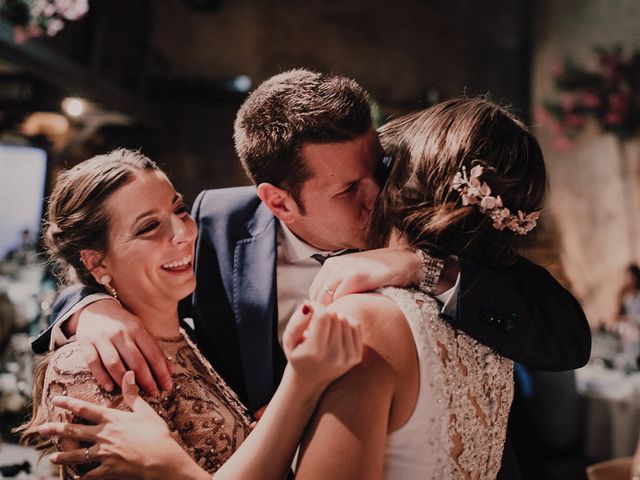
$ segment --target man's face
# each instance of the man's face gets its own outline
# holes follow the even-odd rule
[[[301,187],[300,198],[306,213],[294,212],[293,221],[287,225],[297,236],[318,249],[330,251],[348,248],[366,248],[364,227],[369,217],[380,187],[374,175],[376,167],[383,154],[377,134],[373,128],[350,141],[330,144],[318,144],[312,143],[304,145],[300,154],[313,174]]]

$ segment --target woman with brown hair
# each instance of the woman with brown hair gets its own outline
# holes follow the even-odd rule
[[[295,476],[301,479],[361,478],[366,479],[495,478],[500,468],[509,411],[513,394],[513,363],[441,320],[438,301],[416,290],[389,288],[371,294],[348,295],[337,300],[328,309],[360,320],[366,343],[363,362],[332,384],[323,395],[302,444]],[[370,224],[371,246],[406,246],[434,252],[441,257],[460,255],[488,265],[505,265],[517,262],[516,239],[534,228],[546,189],[546,171],[538,143],[522,122],[505,110],[484,99],[459,98],[391,121],[380,130],[380,138],[391,161],[390,175],[375,205]],[[105,428],[119,424],[116,420],[100,418],[96,421]],[[109,442],[131,443],[124,435],[112,435]],[[104,412],[82,403],[82,408],[103,416]],[[48,433],[58,434],[63,431],[57,426],[50,426]],[[68,403],[68,407],[77,412],[80,406]],[[105,442],[94,436],[90,440]]]
[[[134,436],[143,433],[153,440],[148,446],[162,459],[161,465],[143,454],[137,458],[145,470],[144,475],[131,467],[118,474],[118,478],[140,478],[175,466],[179,476],[216,474],[216,478],[281,478],[286,475],[297,443],[319,397],[328,384],[359,361],[362,347],[359,329],[340,316],[324,311],[320,305],[305,304],[296,312],[284,334],[283,346],[289,362],[282,381],[259,426],[250,434],[250,419],[243,405],[182,329],[178,315],[178,302],[192,292],[195,286],[193,259],[197,228],[182,199],[164,173],[149,159],[138,152],[122,149],[85,161],[60,175],[49,201],[45,244],[63,279],[95,286],[102,285],[113,298],[142,320],[146,330],[156,338],[172,371],[173,388],[157,397],[146,396],[142,411],[162,419],[154,424],[129,423],[125,428]],[[39,435],[39,426],[45,422],[63,422],[67,430],[75,431],[70,424],[77,418],[58,406],[56,397],[62,395],[123,411],[136,408],[136,403],[118,391],[107,391],[101,387],[91,372],[77,344],[72,342],[49,354],[41,363],[36,373],[32,420],[20,429],[24,440],[41,448],[64,452],[82,447],[80,467],[65,466],[61,472],[61,478],[72,478],[93,468],[90,476],[110,475],[107,461],[100,464],[95,446],[68,439],[45,442]],[[136,381],[130,372],[125,377],[126,388],[133,389]],[[137,445],[126,445],[127,455],[139,453]],[[286,419],[290,428],[284,433],[277,426]],[[116,455],[121,445],[112,445],[109,452]]]
[[[495,478],[500,468],[513,389],[512,363],[440,319],[441,308],[435,300],[415,290],[387,289],[367,295],[344,297],[330,306],[333,311],[347,312],[362,321],[366,347],[363,363],[328,388],[306,435],[297,472],[300,478],[387,478],[392,479]],[[390,174],[373,210],[370,227],[371,245],[407,246],[432,252],[438,257],[459,256],[475,260],[486,265],[503,266],[517,261],[516,239],[534,228],[547,186],[545,166],[539,145],[526,126],[509,112],[484,99],[459,98],[443,102],[428,109],[393,120],[379,130],[381,143],[392,159]],[[331,463],[321,461],[329,443],[335,446]]]

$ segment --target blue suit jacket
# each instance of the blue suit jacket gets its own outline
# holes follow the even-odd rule
[[[193,214],[199,227],[196,255],[197,288],[191,298],[181,302],[182,315],[194,317],[195,324],[195,339],[206,356],[252,411],[265,404],[270,398],[279,380],[284,362],[277,340],[276,269],[277,221],[256,195],[254,186],[203,191],[194,203]],[[505,356],[534,369],[549,370],[568,370],[584,365],[589,358],[591,342],[589,326],[578,302],[548,274],[546,270],[523,259],[508,269],[491,270],[461,258],[461,279],[456,316],[446,319],[453,325]],[[86,293],[86,289],[75,288],[62,293],[51,319],[53,323]],[[35,351],[46,351],[48,344],[48,329],[33,344]]]
[[[248,404],[251,412],[268,402],[279,380],[282,354],[277,341],[276,269],[277,249],[277,222],[265,205],[260,202],[253,187],[235,188],[203,191],[198,197],[192,211],[199,228],[199,235],[196,247],[196,270],[197,285],[191,300],[183,303],[183,315],[191,313],[194,319],[196,340],[203,352],[221,374]]]

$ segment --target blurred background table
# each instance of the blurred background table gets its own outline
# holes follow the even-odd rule
[[[52,480],[58,478],[58,469],[50,463],[46,457],[40,460],[40,453],[34,449],[6,443],[0,443],[0,465],[19,464],[28,461],[31,466],[31,473],[22,472],[15,476],[6,478],[42,480]],[[0,472],[0,478],[5,478],[2,474]]]
[[[576,371],[576,388],[585,401],[585,412],[584,445],[586,458],[592,461],[597,461],[633,455],[640,430],[640,371],[638,367],[638,353],[634,347],[620,350],[618,338],[608,333],[594,332],[593,339],[592,358],[588,365]]]

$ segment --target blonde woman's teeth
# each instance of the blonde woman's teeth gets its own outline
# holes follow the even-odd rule
[[[163,269],[179,269],[185,267],[191,263],[191,256],[189,255],[181,259],[161,265]]]

